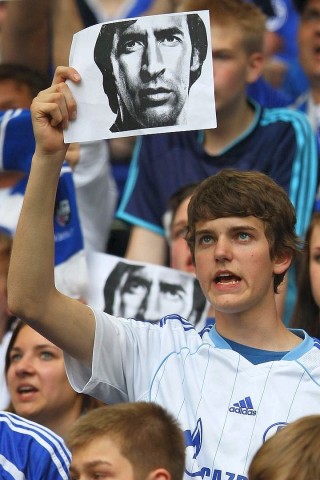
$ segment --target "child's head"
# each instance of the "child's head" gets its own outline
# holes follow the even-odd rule
[[[249,470],[249,480],[290,480],[294,479],[305,480],[320,478],[320,451],[319,446],[320,424],[320,415],[310,415],[297,420],[280,430],[263,444],[255,455],[251,463]]]
[[[67,440],[67,444],[72,453],[71,477],[79,475],[80,471],[88,471],[92,473],[104,469],[113,475],[115,479],[125,478],[123,469],[126,469],[127,475],[126,480],[144,480],[148,479],[175,480],[182,480],[185,463],[185,445],[183,433],[175,419],[160,406],[152,403],[137,402],[109,405],[91,412],[79,419],[69,433]],[[127,477],[131,471],[132,478]]]
[[[254,171],[240,171],[233,169],[225,169],[202,181],[196,189],[190,201],[188,209],[188,227],[187,240],[194,259],[195,249],[195,237],[197,222],[227,217],[244,217],[253,216],[263,221],[265,228],[265,234],[269,244],[271,259],[289,254],[294,258],[298,249],[298,241],[295,232],[296,215],[293,207],[285,191],[268,176],[262,173]],[[274,292],[282,281],[285,273],[274,276]]]
[[[255,4],[241,0],[180,0],[178,10],[180,11],[209,10],[211,25],[215,25],[233,27],[241,30],[243,37],[243,46],[248,54],[256,52],[263,52],[265,27],[266,18],[260,9]]]

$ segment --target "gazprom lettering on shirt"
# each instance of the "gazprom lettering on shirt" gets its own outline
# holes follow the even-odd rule
[[[191,478],[199,478],[211,480],[248,480],[248,477],[244,476],[243,475],[231,472],[222,472],[224,471],[218,469],[214,469],[212,472],[210,468],[203,467],[200,471],[191,473],[186,470],[185,473]]]

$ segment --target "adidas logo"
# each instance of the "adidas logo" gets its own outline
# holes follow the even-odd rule
[[[254,410],[252,402],[250,397],[245,397],[244,399],[239,401],[239,402],[233,404],[229,409],[230,412],[244,415],[248,415],[255,416],[256,414],[256,410]]]

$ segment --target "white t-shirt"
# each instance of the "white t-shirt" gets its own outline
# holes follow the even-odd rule
[[[187,449],[187,458],[185,479],[198,478],[221,480],[245,480],[251,459],[264,440],[278,429],[304,415],[320,413],[320,346],[304,332],[304,340],[281,360],[254,365],[236,352],[219,336],[214,327],[207,327],[201,335],[187,322],[178,316],[172,315],[164,318],[159,325],[113,317],[105,313],[95,311],[96,327],[92,368],[87,368],[70,356],[65,356],[68,376],[75,390],[87,393],[108,403],[126,401],[153,401],[167,408],[179,421],[185,433]]]

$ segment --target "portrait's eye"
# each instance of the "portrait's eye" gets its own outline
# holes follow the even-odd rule
[[[142,48],[143,48],[143,41],[136,38],[129,38],[119,43],[118,50],[120,54],[125,53],[129,53],[137,51]]]
[[[136,295],[145,295],[148,290],[148,286],[145,283],[145,282],[133,279],[127,283],[127,284],[124,290],[124,293],[128,293]]]
[[[184,292],[183,288],[179,285],[169,284],[162,284],[161,287],[161,293],[165,298],[167,300],[172,301],[176,301],[181,299],[184,298]]]
[[[166,35],[161,39],[161,43],[166,46],[173,47],[171,46],[175,46],[181,43],[181,38],[180,38],[176,35]]]

